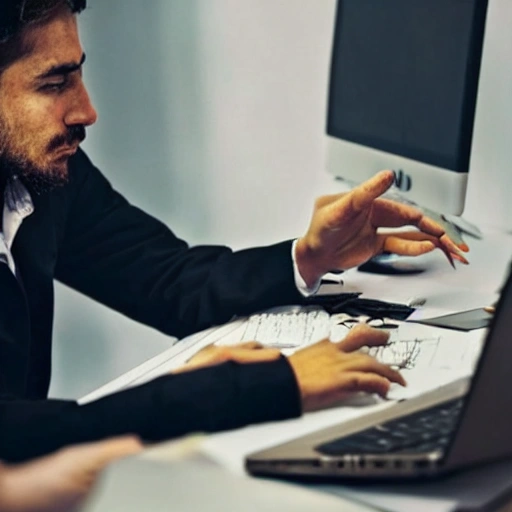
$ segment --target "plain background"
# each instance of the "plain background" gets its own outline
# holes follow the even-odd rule
[[[178,235],[193,244],[225,244],[236,248],[268,244],[300,235],[307,228],[315,196],[338,190],[325,171],[325,114],[329,62],[336,0],[106,0],[88,0],[88,9],[78,17],[83,45],[88,58],[83,73],[99,115],[98,123],[90,129],[84,147],[93,161],[130,201],[168,224]],[[57,283],[52,396],[78,398],[167,348],[170,340],[159,332],[137,324]],[[507,224],[512,215],[509,197],[512,180],[501,161],[494,171],[480,168],[471,175],[468,214],[483,223]],[[476,146],[482,149],[479,167],[486,167],[490,159],[483,149],[508,144],[512,130],[512,101],[506,81],[495,83],[489,78],[491,94],[480,103],[488,114],[478,129]],[[489,0],[495,12],[491,19],[494,44],[505,45],[506,63],[495,60],[487,64],[498,73],[512,56],[510,29],[512,6],[511,0]],[[512,70],[507,74],[512,85]]]

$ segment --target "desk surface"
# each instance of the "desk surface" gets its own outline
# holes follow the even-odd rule
[[[481,241],[472,241],[470,256],[471,265],[467,267],[459,265],[456,271],[449,266],[439,250],[425,258],[429,269],[425,273],[412,276],[380,276],[347,271],[346,280],[350,288],[362,290],[366,296],[387,300],[404,301],[412,296],[424,296],[428,301],[422,310],[426,317],[478,307],[494,302],[498,295],[498,291],[508,270],[509,260],[512,253],[512,237],[498,233],[490,233]],[[251,430],[257,428],[266,440],[273,439],[272,433],[277,424],[270,423],[266,425],[241,429],[230,432],[206,436],[201,444],[201,452],[229,470],[233,477],[240,478],[243,458],[248,451],[247,440]],[[152,457],[162,460],[173,460],[168,451],[166,443],[160,447],[152,450]],[[112,391],[119,386],[119,378],[114,383],[101,389],[99,393],[90,395],[90,399]],[[165,353],[142,365],[144,371],[161,361]],[[138,367],[129,375],[122,377],[127,381],[142,370]],[[363,511],[371,509],[361,506],[356,506],[345,510]],[[294,492],[295,486],[289,486],[287,491]],[[512,504],[502,510],[512,511]],[[229,462],[238,457],[238,464]],[[310,421],[307,414],[304,421]]]

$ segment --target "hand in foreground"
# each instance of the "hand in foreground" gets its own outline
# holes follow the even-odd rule
[[[336,343],[325,340],[298,351],[289,357],[289,361],[295,373],[301,394],[302,404],[304,412],[325,408],[349,397],[358,392],[375,393],[383,397],[387,395],[391,383],[397,383],[405,387],[405,381],[400,373],[370,356],[356,351],[365,346],[374,346],[386,344],[389,336],[386,332],[363,325],[359,325],[353,328],[342,342]]]
[[[382,171],[372,178],[345,194],[323,196],[317,199],[312,219],[306,234],[297,241],[295,256],[299,271],[308,286],[312,286],[327,272],[333,270],[343,270],[360,265],[375,255],[385,251],[402,255],[415,256],[427,253],[439,247],[443,251],[452,265],[454,259],[466,264],[467,260],[460,254],[460,250],[468,251],[466,244],[458,246],[447,236],[443,228],[416,208],[390,200],[379,197],[389,189],[393,183],[394,175],[393,171]],[[377,228],[395,228],[409,225],[414,226],[420,231],[382,234]]]
[[[137,453],[142,449],[142,445],[135,437],[122,437],[103,441],[74,446],[63,449],[51,455],[24,464],[0,466],[0,512],[66,512],[75,510],[84,499],[94,483],[96,478],[105,466],[119,458]]]
[[[389,336],[386,332],[363,325],[353,327],[343,341],[336,343],[324,340],[296,352],[288,358],[296,377],[301,396],[303,412],[310,411],[330,406],[358,392],[376,393],[385,397],[392,382],[405,385],[404,377],[390,367],[378,362],[375,358],[356,351],[365,346],[386,345]],[[280,357],[280,350],[265,347],[257,342],[248,342],[230,346],[219,346],[211,345],[200,351],[174,373],[197,369],[225,362],[230,360],[242,363],[273,361]]]

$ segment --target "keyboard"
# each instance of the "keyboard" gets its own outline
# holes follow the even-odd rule
[[[320,453],[333,456],[342,456],[348,454],[360,454],[413,453],[426,453],[445,449],[452,437],[463,403],[463,397],[419,412],[393,420],[384,423],[351,435],[342,437],[320,445],[315,448]]]
[[[302,308],[286,308],[282,311],[268,312],[251,315],[248,319],[241,341],[257,341],[268,347],[283,349],[283,353],[307,346],[323,339],[329,338],[331,325],[331,317],[325,310],[318,308]]]
[[[281,349],[284,355],[289,355],[298,350],[326,338],[339,343],[348,334],[349,329],[339,325],[337,317],[329,315],[325,310],[317,307],[286,307],[263,313],[253,314],[247,319],[245,328],[240,338],[234,339],[236,343],[247,341],[257,341],[268,347]],[[363,347],[360,351],[368,354],[385,364],[393,366],[399,369],[407,369],[413,367],[421,349],[421,343],[416,339],[401,339],[394,329],[388,344],[384,346],[372,347]],[[232,339],[219,343],[223,345],[234,344]]]

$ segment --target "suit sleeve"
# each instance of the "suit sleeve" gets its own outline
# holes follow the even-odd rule
[[[299,416],[301,412],[300,397],[294,374],[286,358],[282,357],[275,362],[244,364],[230,362],[199,370],[165,376],[146,384],[111,395],[85,405],[79,405],[75,402],[54,400],[27,401],[0,399],[0,459],[11,462],[21,461],[49,453],[67,445],[97,440],[123,434],[135,434],[148,441],[157,441],[173,438],[193,432],[213,432],[241,427],[248,424],[286,419]]]
[[[246,315],[258,310],[280,305],[296,303],[303,299],[295,286],[291,256],[291,241],[235,252],[224,246],[205,246],[189,247],[187,243],[177,237],[162,223],[127,202],[90,162],[82,151],[72,159],[65,229],[59,248],[56,277],[64,283],[136,320],[178,337],[230,320],[234,315]]]

